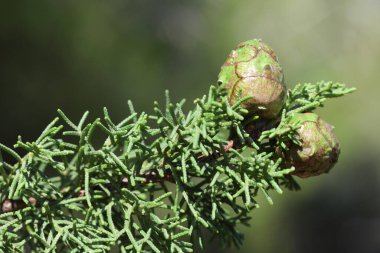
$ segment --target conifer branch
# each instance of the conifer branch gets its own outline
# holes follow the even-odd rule
[[[194,109],[186,113],[182,110],[185,100],[173,104],[167,91],[164,109],[155,101],[153,115],[135,112],[132,102],[128,100],[129,114],[121,122],[115,123],[105,107],[103,119],[88,120],[89,112],[85,112],[77,124],[58,109],[59,118],[54,119],[34,142],[28,142],[19,137],[14,150],[0,143],[0,253],[17,252],[123,252],[166,252],[175,253],[192,252],[195,246],[204,247],[204,229],[227,245],[241,245],[244,236],[238,232],[239,225],[249,225],[251,210],[260,207],[256,200],[258,195],[264,196],[269,204],[273,204],[272,191],[282,195],[284,189],[295,190],[300,189],[293,176],[306,177],[328,172],[336,161],[339,153],[339,145],[329,125],[311,112],[324,105],[326,99],[341,96],[355,90],[342,84],[322,81],[316,84],[299,84],[292,90],[287,90],[277,58],[273,51],[259,40],[251,40],[241,44],[230,54],[219,75],[218,86],[211,86],[207,95],[195,101]],[[99,132],[107,136],[99,146]],[[19,150],[27,155],[21,158]]]
[[[20,137],[15,147],[29,152],[22,158],[12,149],[0,144],[0,149],[15,160],[15,164],[1,160],[0,194],[2,206],[0,217],[0,249],[4,252],[19,252],[24,246],[39,252],[46,250],[53,252],[78,251],[93,252],[105,252],[115,247],[122,252],[190,252],[194,244],[203,245],[201,229],[207,229],[216,236],[223,238],[226,243],[240,244],[243,236],[236,230],[238,224],[247,224],[250,211],[259,206],[255,198],[260,192],[272,203],[269,190],[273,189],[281,195],[283,188],[296,189],[296,184],[290,173],[295,169],[283,167],[281,160],[276,154],[265,147],[272,138],[295,137],[294,132],[285,130],[288,126],[282,123],[275,128],[261,133],[260,138],[253,139],[246,129],[246,120],[242,116],[248,112],[237,105],[229,105],[224,88],[212,86],[208,95],[195,101],[196,108],[185,115],[182,110],[183,101],[174,105],[169,99],[163,111],[155,104],[156,116],[132,111],[119,125],[112,121],[107,110],[104,110],[104,121],[97,119],[89,123],[85,123],[88,113],[84,114],[77,126],[61,110],[59,113],[66,126],[58,124],[59,120],[54,119],[35,142],[24,142]],[[98,131],[104,132],[108,136],[102,147],[97,147],[92,143]],[[226,133],[233,128],[237,135],[236,139],[228,140]],[[65,140],[69,135],[77,138],[76,142]],[[284,113],[289,108],[302,108],[294,105],[284,108]],[[297,92],[298,102],[301,94]]]

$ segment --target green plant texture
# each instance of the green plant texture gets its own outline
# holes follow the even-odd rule
[[[185,113],[182,109],[185,99],[177,103],[171,102],[168,91],[164,107],[155,102],[153,115],[135,112],[132,103],[128,102],[130,111],[124,120],[116,124],[104,107],[104,118],[88,122],[88,111],[76,124],[59,110],[59,116],[48,125],[37,140],[28,143],[20,137],[15,147],[19,152],[0,144],[0,201],[2,208],[0,215],[0,252],[173,252],[193,252],[195,247],[203,248],[206,235],[210,234],[226,243],[240,246],[244,236],[238,232],[238,224],[249,225],[251,210],[260,207],[255,198],[261,194],[272,204],[271,193],[283,194],[283,189],[295,190],[299,188],[292,174],[296,168],[285,166],[277,150],[286,150],[289,143],[301,144],[297,138],[298,123],[291,120],[293,113],[310,112],[324,105],[325,99],[340,96],[354,91],[343,84],[323,81],[316,84],[300,84],[287,91],[287,98],[277,120],[266,121],[259,116],[251,114],[240,105],[251,98],[245,97],[230,105],[225,85],[211,86],[207,95],[194,101],[194,109]],[[247,124],[263,122],[267,126],[256,136],[247,131]],[[99,145],[99,136],[105,136],[104,141]],[[23,158],[17,153],[26,153]]]

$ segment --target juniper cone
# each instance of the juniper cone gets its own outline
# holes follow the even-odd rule
[[[302,144],[299,146],[294,144],[290,148],[284,155],[286,164],[294,166],[295,170],[293,174],[302,178],[319,175],[330,171],[337,161],[340,152],[339,143],[333,132],[333,127],[329,124],[321,119],[317,114],[311,113],[295,113],[290,121],[292,123],[300,122],[300,127],[297,131],[299,135],[298,137]]]
[[[265,118],[275,118],[282,108],[286,98],[286,88],[281,66],[275,53],[270,47],[257,38],[253,40],[249,40],[238,45],[236,49],[232,50],[224,64],[221,68],[218,78],[218,83],[226,85],[229,102],[233,105],[243,97],[252,96],[240,105],[249,111],[250,115],[257,114]]]

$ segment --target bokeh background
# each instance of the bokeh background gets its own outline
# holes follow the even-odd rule
[[[326,107],[317,112],[336,127],[335,131],[341,142],[342,152],[339,163],[330,174],[299,181],[304,190],[297,192],[286,192],[281,196],[273,194],[275,205],[270,207],[262,198],[261,208],[252,212],[251,227],[243,229],[246,239],[241,249],[220,249],[217,242],[209,243],[205,252],[255,252],[262,253],[345,252],[380,253],[380,139],[379,135],[380,87],[380,0],[285,0],[281,1],[175,0],[150,1],[146,0],[84,1],[42,1],[1,1],[0,14],[0,142],[10,146],[15,143],[19,134],[26,140],[34,140],[60,108],[72,118],[78,119],[85,110],[90,110],[93,118],[101,114],[102,106],[107,106],[114,119],[121,119],[127,112],[127,99],[132,99],[138,111],[152,112],[153,100],[163,101],[165,89],[169,89],[174,99],[186,98],[188,108],[192,107],[192,101],[207,91],[210,84],[214,83],[220,67],[229,51],[239,42],[252,38],[261,38],[275,49],[283,66],[288,87],[300,82],[315,82],[322,79],[344,82],[359,89],[353,94],[328,102]]]

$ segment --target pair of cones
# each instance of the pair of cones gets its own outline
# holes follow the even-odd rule
[[[247,118],[253,115],[259,115],[261,123],[279,120],[279,115],[286,101],[287,95],[287,91],[282,70],[277,57],[273,50],[259,39],[255,39],[241,43],[230,53],[221,69],[218,79],[218,84],[225,86],[230,104],[234,104],[242,98],[250,95],[251,98],[243,102],[240,106],[248,110]],[[337,161],[340,152],[339,143],[332,130],[332,126],[320,118],[317,114],[311,113],[292,113],[289,123],[299,123],[301,127],[297,130],[300,146],[290,142],[288,150],[282,150],[278,155],[282,157],[285,166],[294,166],[295,170],[292,174],[302,177],[316,176],[329,171]],[[256,128],[252,125],[246,129],[249,131]]]

